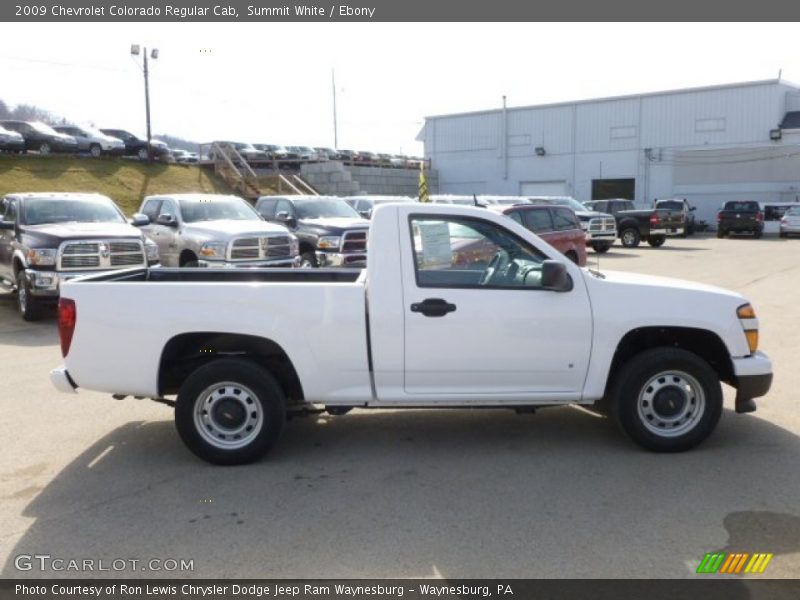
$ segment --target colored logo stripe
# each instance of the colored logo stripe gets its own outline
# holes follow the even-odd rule
[[[706,553],[696,571],[699,574],[712,574],[716,573],[727,574],[754,573],[763,573],[767,565],[771,560],[774,555],[771,553],[757,553],[753,554],[745,553]]]

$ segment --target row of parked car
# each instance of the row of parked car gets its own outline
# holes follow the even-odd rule
[[[383,203],[416,202],[416,198],[391,196],[358,196],[347,198],[319,196],[262,196],[254,205],[234,195],[168,194],[146,197],[130,222],[110,198],[93,194],[25,193],[7,195],[0,204],[0,284],[17,291],[20,314],[29,321],[40,317],[44,306],[57,298],[61,282],[89,272],[148,266],[226,268],[253,267],[362,267],[366,265],[369,220],[375,207]],[[569,197],[433,196],[431,201],[446,204],[473,204],[502,213],[540,236],[577,264],[585,266],[587,246],[604,253],[614,242],[621,227],[623,242],[626,229],[635,227],[638,235],[658,247],[658,236],[681,233],[676,220],[672,232],[664,233],[667,221],[656,226],[652,217],[665,209],[618,212],[617,217],[592,210]],[[485,259],[485,249],[466,236],[459,250],[459,260],[468,265]]]
[[[268,161],[273,162],[277,161],[280,166],[293,166],[306,162],[315,162],[337,160],[352,164],[401,168],[418,168],[424,159],[397,154],[377,153],[369,151],[356,151],[344,149],[335,149],[324,147],[294,146],[285,146],[273,144],[251,143],[228,141],[216,141],[215,145],[225,147],[232,147],[248,162]],[[213,144],[209,153],[209,159],[214,157]]]
[[[96,157],[103,155],[132,156],[142,159],[148,159],[148,141],[126,130],[113,128],[98,128],[69,125],[51,127],[44,123],[35,121],[1,120],[0,125],[0,151],[23,153],[33,151],[46,155],[54,153],[87,153]],[[170,150],[164,142],[153,139],[149,145],[154,158],[165,160],[170,156]]]

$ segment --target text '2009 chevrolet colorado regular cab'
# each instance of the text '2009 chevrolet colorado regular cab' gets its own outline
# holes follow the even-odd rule
[[[133,269],[126,273],[66,282],[59,305],[59,330],[65,365],[52,371],[51,380],[61,391],[74,392],[77,387],[174,403],[177,430],[192,452],[217,464],[243,463],[260,457],[279,436],[287,413],[320,404],[337,413],[352,408],[532,406],[589,404],[613,416],[627,434],[646,449],[671,452],[691,448],[710,435],[722,413],[721,380],[737,388],[736,412],[754,411],[754,398],[767,393],[772,377],[771,361],[757,350],[758,322],[752,308],[740,294],[701,284],[616,272],[600,274],[573,265],[518,222],[482,208],[429,204],[392,204],[377,207],[371,225],[366,269],[277,270]],[[496,250],[477,261],[459,260],[459,247],[480,237]]]

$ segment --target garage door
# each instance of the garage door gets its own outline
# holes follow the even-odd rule
[[[520,182],[520,195],[527,196],[562,196],[567,195],[567,185],[565,180],[554,180],[552,181],[544,181]]]

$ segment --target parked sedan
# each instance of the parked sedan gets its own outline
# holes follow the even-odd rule
[[[25,141],[21,134],[18,133],[0,126],[0,151],[23,153],[25,152]]]
[[[268,159],[279,160],[285,159],[289,156],[287,151],[282,145],[268,144],[252,144],[256,149],[265,153],[265,154]]]
[[[784,238],[788,237],[790,235],[796,235],[800,234],[800,206],[794,206],[787,209],[780,221],[779,237]]]
[[[60,133],[44,123],[34,121],[30,122],[11,120],[5,120],[0,123],[6,129],[17,132],[23,137],[26,150],[33,150],[45,155],[56,152],[67,153],[78,151],[78,143],[74,137]]]
[[[125,152],[125,145],[123,141],[117,138],[108,135],[96,129],[87,127],[71,126],[57,126],[53,129],[63,134],[69,135],[75,138],[78,144],[78,149],[83,152],[87,152],[97,158],[103,154],[123,155]]]
[[[111,129],[103,128],[99,130],[105,134],[119,139],[124,143],[125,147],[124,155],[135,156],[142,160],[148,159],[148,141],[128,131],[120,129]],[[150,146],[152,150],[153,157],[157,159],[166,160],[169,156],[169,147],[163,142],[152,138]]]

